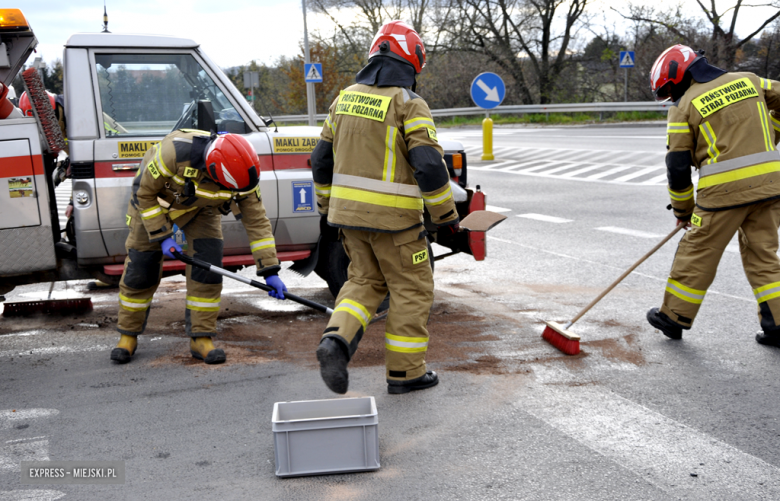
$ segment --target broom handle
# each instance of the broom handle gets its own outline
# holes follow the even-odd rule
[[[605,296],[626,277],[641,264],[665,244],[676,234],[686,226],[685,224],[680,224],[661,241],[635,263],[602,292],[590,303],[575,316],[564,328],[567,329],[577,321]]]
[[[269,291],[275,290],[272,287],[257,281],[242,276],[200,260],[181,253],[172,248],[171,251],[176,258],[185,263],[220,275],[225,276],[262,290]],[[320,304],[298,296],[288,292],[284,293],[285,298],[327,314],[331,315],[334,313],[332,309]]]

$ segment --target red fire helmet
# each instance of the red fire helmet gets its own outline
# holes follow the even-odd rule
[[[19,103],[19,107],[24,115],[30,117],[34,116],[32,109],[32,104],[30,100],[27,92],[26,91],[20,96]],[[47,94],[49,98],[52,108],[56,110],[56,96],[53,94],[47,91]]]
[[[402,21],[392,21],[382,25],[373,40],[369,52],[369,59],[376,56],[386,56],[398,59],[412,65],[418,75],[426,63],[426,55],[423,43],[417,32]]]
[[[254,148],[245,137],[235,134],[223,134],[213,140],[207,151],[206,159],[207,173],[210,178],[222,186],[235,191],[247,191],[256,187],[259,180],[258,157]]]
[[[671,98],[671,92],[672,86],[681,83],[686,72],[693,62],[702,56],[688,46],[677,44],[664,51],[656,60],[651,69],[650,76],[650,82],[654,97],[657,101],[662,102]]]

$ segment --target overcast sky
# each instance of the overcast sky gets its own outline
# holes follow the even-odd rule
[[[264,63],[272,63],[281,55],[292,56],[298,53],[303,34],[302,8],[300,0],[236,0],[221,1],[191,0],[185,3],[147,0],[108,0],[109,30],[116,33],[139,33],[168,35],[192,39],[199,43],[214,62],[224,68],[248,63],[253,60]],[[102,26],[103,0],[27,0],[22,8],[39,41],[38,52],[47,63],[62,57],[63,45],[71,34],[81,32],[99,32]],[[757,8],[742,10],[737,35],[745,36],[754,30],[774,9]],[[624,8],[627,2],[620,0],[595,0],[591,11],[598,20],[620,24],[623,20],[608,7]],[[328,20],[308,15],[309,30],[328,27]],[[688,14],[696,14],[700,12],[695,0],[683,0]],[[679,0],[652,0],[653,6],[676,5]],[[719,0],[715,2],[721,11],[733,4],[735,0]]]

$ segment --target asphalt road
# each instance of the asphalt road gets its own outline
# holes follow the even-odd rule
[[[228,363],[218,368],[191,362],[182,332],[184,283],[177,278],[164,280],[134,361],[124,367],[111,364],[107,357],[116,340],[116,292],[93,293],[95,312],[84,316],[22,320],[0,319],[0,500],[107,499],[473,500],[780,499],[779,350],[758,345],[753,338],[758,328],[755,303],[734,244],[725,254],[693,328],[679,341],[671,341],[645,323],[645,311],[659,305],[675,250],[673,241],[661,249],[571,329],[582,336],[582,354],[567,357],[540,339],[544,320],[566,321],[673,228],[663,176],[664,129],[660,127],[622,127],[616,128],[496,129],[496,162],[479,162],[478,130],[441,130],[440,135],[462,140],[470,156],[470,185],[481,185],[491,206],[509,217],[489,234],[487,261],[458,256],[436,262],[436,300],[430,322],[429,366],[441,373],[439,387],[402,396],[386,395],[382,363],[383,321],[370,327],[350,370],[350,396],[375,396],[378,409],[381,469],[368,473],[284,479],[276,478],[271,417],[274,402],[335,398],[320,380],[313,352],[325,322],[323,317],[234,284],[226,284],[218,343],[227,350]],[[21,486],[20,460],[124,460],[127,471],[124,486]],[[321,280],[281,272],[290,289],[315,300],[333,302]],[[20,288],[8,295],[8,301],[39,298],[47,293],[39,286]],[[54,290],[61,297],[82,295],[85,283],[75,282]]]

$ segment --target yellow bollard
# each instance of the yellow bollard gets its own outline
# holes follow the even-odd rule
[[[493,149],[493,120],[487,116],[482,122],[483,138],[483,153],[480,160],[494,160]]]

